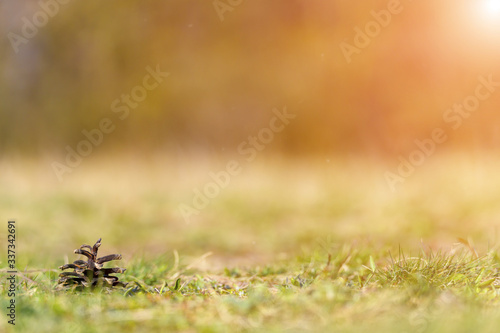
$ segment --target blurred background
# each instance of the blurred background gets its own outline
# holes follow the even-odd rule
[[[492,94],[455,131],[443,119],[444,112],[474,93],[480,76],[500,79],[500,1],[484,0],[401,1],[289,0],[267,1],[115,0],[103,1],[0,1],[0,173],[0,219],[16,218],[19,222],[19,239],[27,255],[46,240],[60,240],[49,251],[54,259],[75,246],[108,237],[110,246],[130,246],[130,252],[207,251],[246,256],[286,253],[329,240],[348,241],[359,238],[382,243],[447,243],[461,236],[492,243],[499,222],[497,160],[500,137],[500,91]],[[448,138],[394,193],[388,186],[384,174],[388,171],[397,173],[398,156],[406,157],[416,148],[414,141],[429,138],[435,127],[443,128]],[[230,159],[239,160],[244,170],[189,222],[179,212],[180,204],[192,205],[195,188],[202,189],[211,179],[207,173],[223,170]],[[269,125],[273,108],[284,109],[296,116],[252,162],[246,162],[236,147]],[[99,128],[102,118],[109,118],[116,127],[60,181],[54,171],[53,161],[64,164],[68,146],[74,149],[86,138],[81,131]],[[121,119],[111,104],[142,84],[148,68],[170,73]],[[372,38],[347,59],[340,45],[345,42],[356,48],[355,36],[387,8],[399,8]]]

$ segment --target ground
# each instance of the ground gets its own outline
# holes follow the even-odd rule
[[[0,216],[4,219],[3,239],[7,240],[7,219],[16,219],[16,267],[17,271],[15,330],[25,332],[139,332],[143,331],[268,332],[338,331],[343,332],[498,332],[500,317],[500,263],[498,242],[500,183],[495,160],[445,155],[429,159],[392,192],[384,177],[386,171],[397,172],[397,158],[394,164],[354,159],[303,160],[265,159],[246,165],[197,214],[185,219],[179,209],[182,204],[191,205],[196,191],[212,181],[208,173],[222,171],[228,160],[195,162],[165,158],[138,159],[131,157],[107,158],[91,156],[59,182],[50,167],[51,160],[1,162]],[[101,254],[121,253],[124,259],[109,264],[127,268],[119,279],[129,283],[126,288],[86,290],[82,292],[59,290],[57,284],[58,266],[80,258],[72,251],[83,244],[92,244],[102,236]],[[5,313],[10,302],[7,268],[7,242],[2,242],[1,263],[1,306]],[[1,330],[14,330],[5,314],[0,324]]]

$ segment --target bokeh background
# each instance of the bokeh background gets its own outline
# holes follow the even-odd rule
[[[374,20],[371,11],[386,10],[390,1],[303,0],[251,1],[219,1],[231,9],[220,13],[212,1],[171,0],[69,1],[58,5],[57,13],[16,51],[11,42],[13,33],[21,36],[24,23],[42,9],[39,1],[0,1],[0,218],[17,218],[23,262],[43,261],[36,247],[43,246],[49,257],[59,259],[65,251],[103,236],[103,243],[129,253],[167,253],[175,249],[196,255],[208,250],[228,257],[274,257],[327,243],[363,241],[412,246],[423,242],[431,246],[451,243],[458,237],[470,238],[481,244],[495,243],[499,219],[500,179],[497,171],[500,136],[500,91],[493,94],[455,131],[443,122],[443,112],[473,93],[480,77],[491,75],[500,82],[500,13],[498,1],[480,0],[400,1],[401,11],[348,63],[340,47],[342,42],[354,44],[355,30]],[[435,127],[445,128],[449,139],[393,192],[383,177],[386,171],[396,172],[400,156],[407,157],[415,148],[414,140],[428,138]],[[192,203],[193,191],[212,181],[207,173],[221,171],[230,159],[240,160],[244,170],[190,222],[179,215],[179,205]],[[81,131],[97,128],[102,118],[112,119],[117,128],[60,182],[51,167],[54,161],[64,163],[67,145],[74,148],[84,138]],[[249,164],[237,152],[238,145],[267,126],[275,108],[285,107],[297,117]],[[121,121],[111,109],[112,102],[141,83],[149,65],[171,74]]]

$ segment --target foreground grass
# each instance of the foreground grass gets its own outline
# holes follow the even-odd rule
[[[260,331],[273,332],[330,331],[353,332],[362,331],[399,332],[497,332],[500,319],[500,257],[493,251],[481,257],[466,248],[453,253],[421,253],[417,256],[407,256],[401,252],[392,254],[382,251],[344,246],[325,253],[319,252],[290,261],[278,262],[272,265],[227,269],[211,272],[199,272],[190,265],[179,264],[176,256],[162,256],[152,260],[131,261],[122,279],[130,284],[125,289],[99,290],[84,292],[56,291],[57,271],[25,272],[18,277],[16,330],[27,332],[143,332],[158,331],[245,332]],[[4,317],[0,327],[9,328]],[[8,304],[4,297],[1,304],[4,310]],[[2,286],[2,295],[6,297],[6,289]]]
[[[361,161],[321,161],[311,166],[310,161],[276,161],[250,164],[202,210],[189,221],[180,216],[178,206],[193,202],[193,188],[201,188],[209,181],[208,172],[220,170],[228,160],[222,159],[220,164],[176,163],[169,159],[139,162],[135,159],[98,159],[91,156],[60,183],[55,178],[48,162],[0,161],[0,216],[5,222],[0,225],[0,238],[7,240],[6,219],[16,218],[16,265],[23,273],[18,276],[16,332],[166,332],[170,331],[205,332],[300,332],[304,331],[381,332],[497,332],[500,320],[499,293],[499,249],[490,244],[497,244],[500,227],[500,175],[496,169],[500,161],[445,158],[428,161],[392,193],[383,178],[386,167]],[[75,293],[56,290],[57,267],[76,258],[72,250],[85,243],[94,243],[100,236],[104,240],[99,254],[121,253],[124,259],[116,265],[128,269],[119,279],[129,283],[127,289]],[[9,300],[6,290],[6,249],[0,252],[0,305],[5,311]],[[460,237],[474,239],[477,246],[462,240],[460,247],[449,247]],[[11,329],[3,311],[0,332]]]

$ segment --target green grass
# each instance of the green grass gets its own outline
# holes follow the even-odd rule
[[[410,257],[402,253],[390,254],[366,248],[343,247],[327,253],[319,252],[270,265],[227,269],[210,272],[201,272],[186,265],[177,264],[174,257],[161,256],[154,260],[136,260],[129,262],[129,269],[121,278],[130,284],[124,289],[99,289],[83,292],[56,291],[57,271],[21,273],[18,279],[16,328],[21,331],[30,332],[196,331],[207,332],[264,331],[275,332],[325,331],[329,330],[346,332],[372,330],[390,332],[410,331],[414,332],[496,332],[500,321],[500,275],[499,270],[500,258],[493,252],[477,257],[474,253],[463,249],[454,254],[431,252]],[[1,305],[4,310],[8,303],[3,298]],[[3,286],[2,294],[7,293]]]
[[[483,163],[481,171],[472,161],[451,159],[421,169],[404,184],[398,193],[391,193],[383,182],[384,167],[341,162],[310,167],[299,163],[279,162],[249,165],[200,215],[188,223],[177,215],[178,203],[190,201],[193,187],[201,187],[207,181],[205,168],[176,169],[166,162],[147,164],[109,163],[91,159],[60,184],[34,164],[19,164],[0,174],[0,216],[17,218],[16,249],[18,275],[16,291],[16,332],[267,332],[498,332],[500,319],[500,257],[496,235],[500,219],[500,181],[494,164]],[[99,237],[103,238],[99,254],[122,253],[123,260],[108,265],[128,268],[119,280],[130,283],[123,289],[74,292],[56,289],[59,265],[80,258],[72,252],[82,244],[95,242]],[[8,305],[5,250],[0,252],[0,305],[5,314]],[[0,331],[14,331],[3,313]],[[0,234],[6,240],[6,227]],[[207,170],[219,170],[215,164]]]

